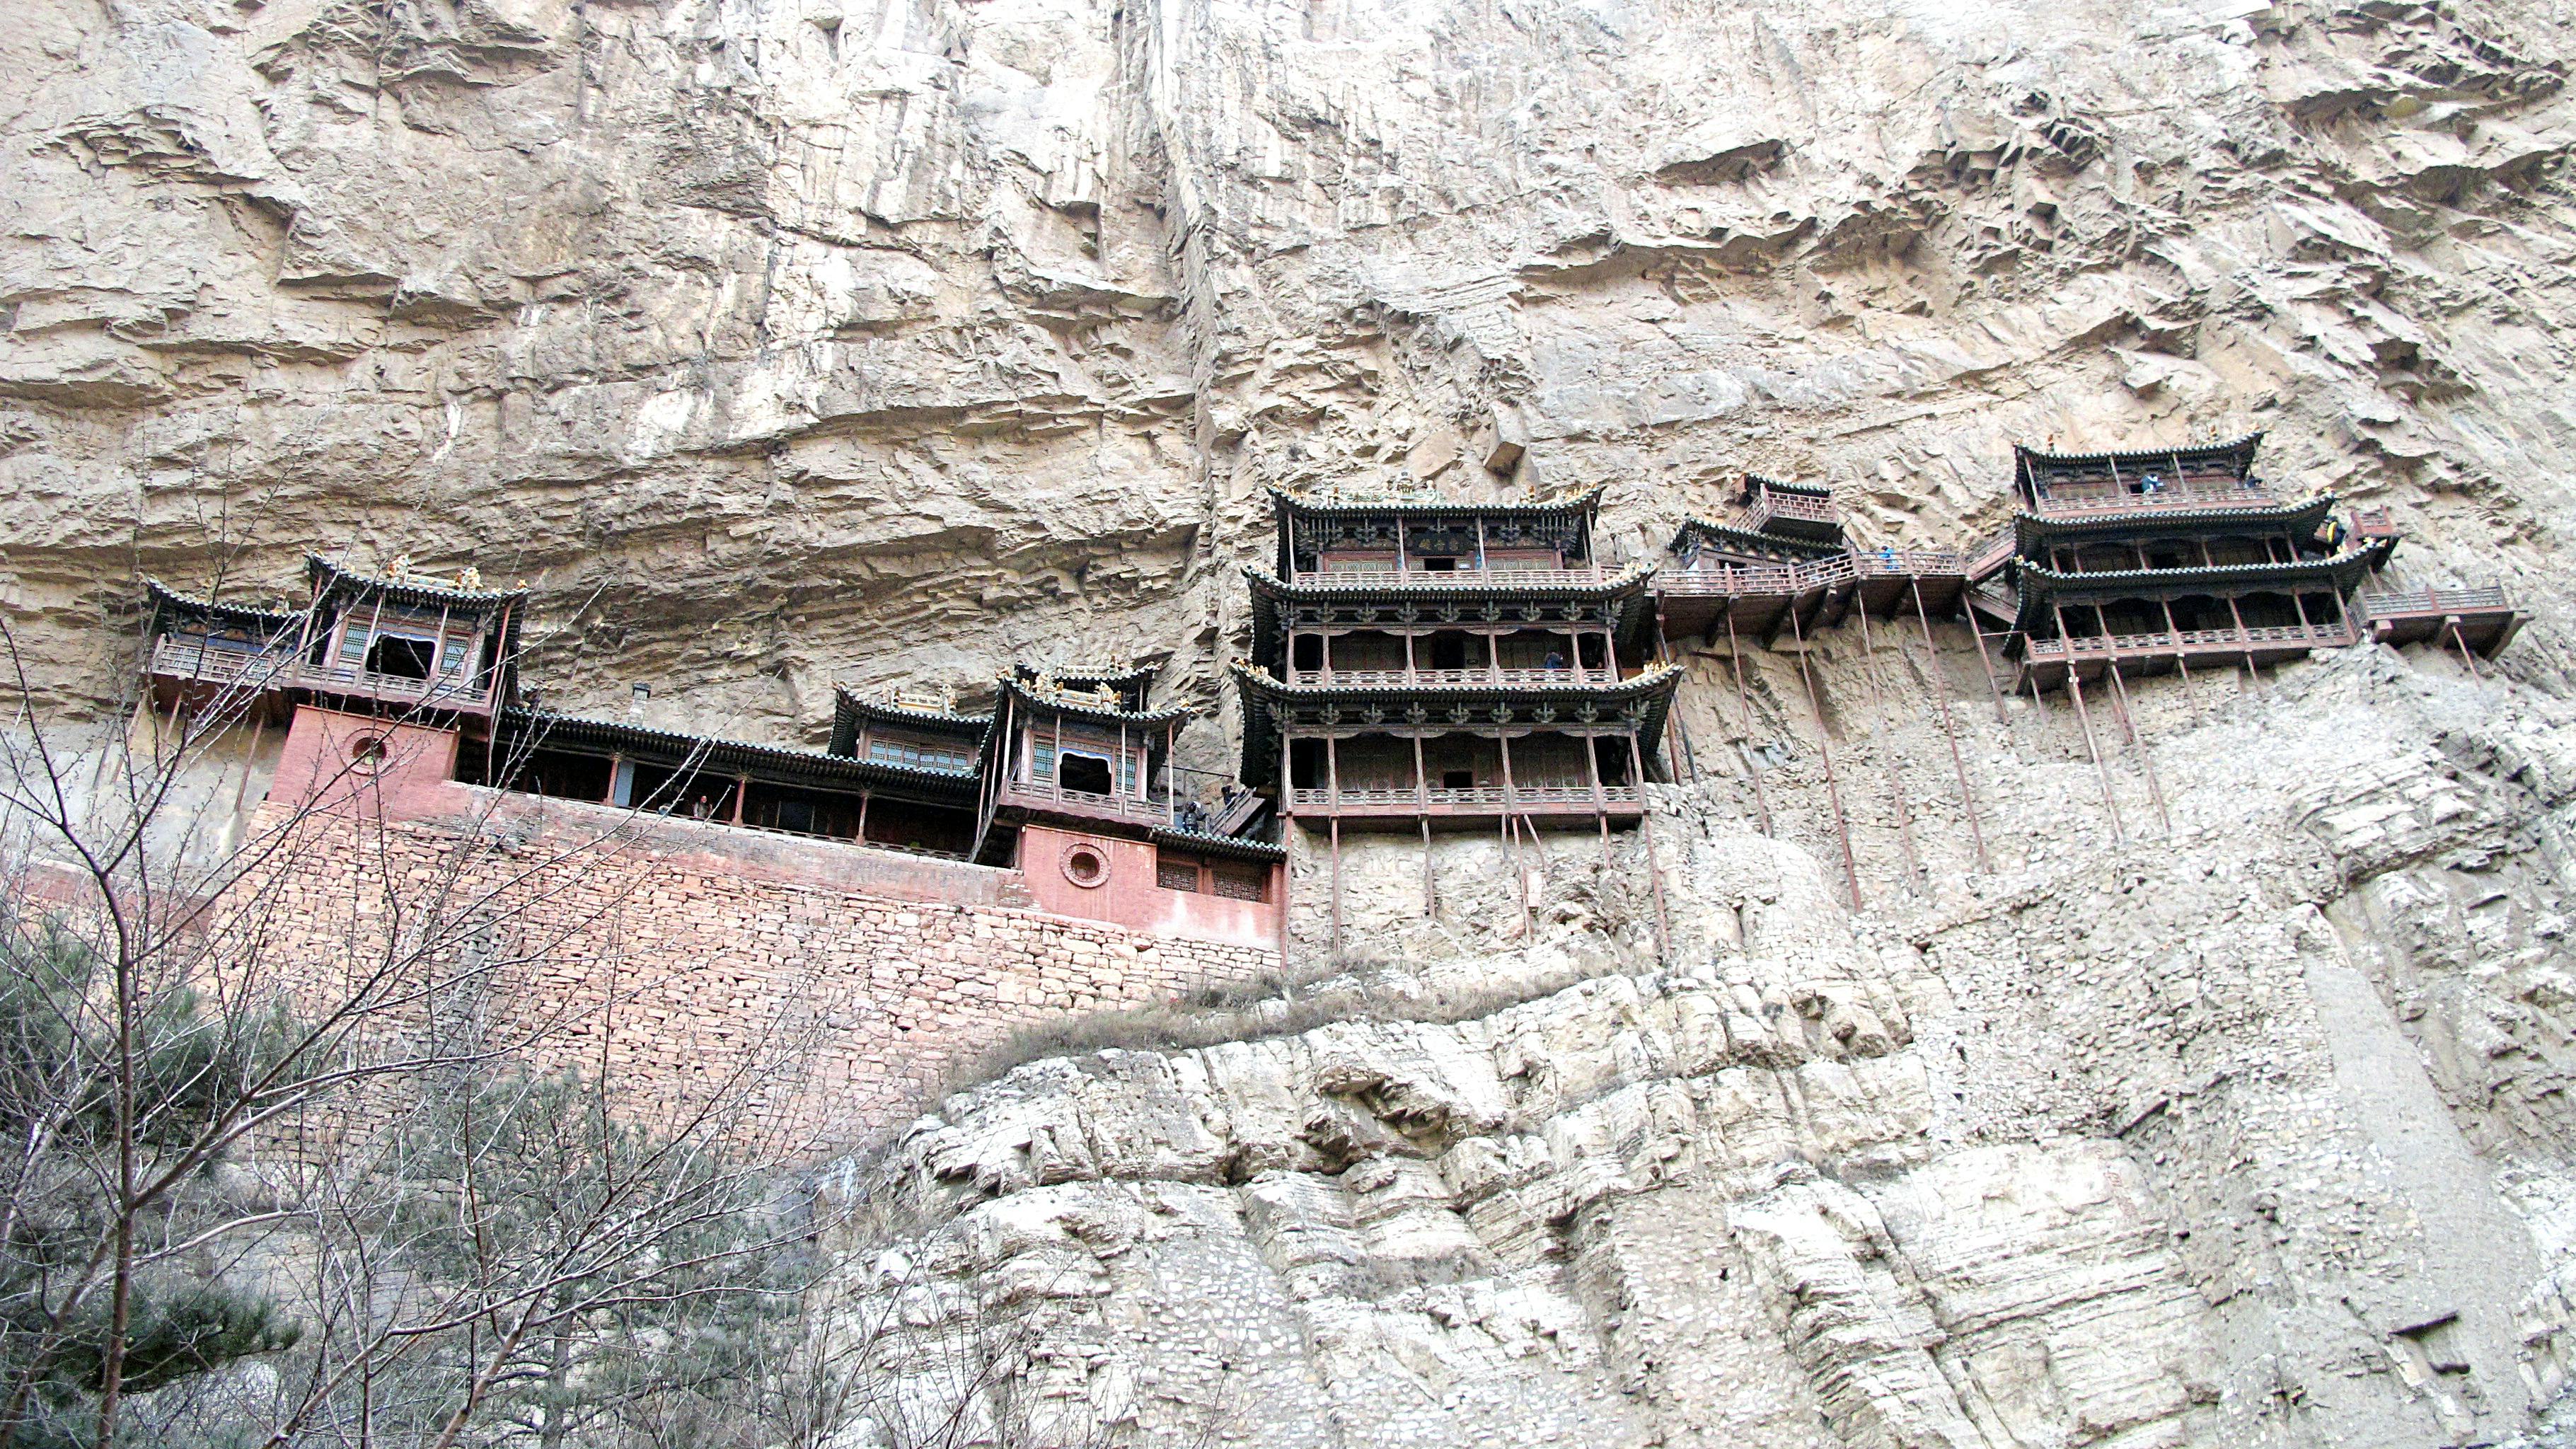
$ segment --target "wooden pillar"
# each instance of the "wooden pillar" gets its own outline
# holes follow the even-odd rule
[[[1938,659],[1937,645],[1928,625],[1928,615],[1921,600],[1918,579],[1909,579],[1909,586],[1927,653],[1927,681],[1934,695],[1948,748],[1952,756],[1963,810],[1972,838],[1976,861],[1981,871],[1990,868],[1969,781],[1953,723]]]
[[[1990,690],[1999,723],[2008,723],[2009,717],[2004,704],[1984,634],[1972,604],[1963,599],[1962,606],[1964,616],[1976,645]]]
[[[1740,644],[1732,617],[1731,600],[1724,608],[1730,650],[1730,657],[1744,723],[1746,745],[1743,752],[1753,786],[1762,832],[1767,839],[1774,835],[1774,827],[1762,781],[1760,768],[1755,764],[1749,747],[1754,721],[1744,674]]]
[[[1660,965],[1670,955],[1670,931],[1651,823],[1651,812],[1644,791],[1642,755],[1636,732],[1633,728],[1628,733],[1632,759],[1632,783],[1637,792],[1640,809],[1639,824],[1642,849],[1645,857],[1656,911],[1657,941],[1657,957]]]
[[[2445,622],[2469,672],[2473,679],[2483,679],[2482,672],[2478,669],[2473,653],[2466,644],[2459,616],[2447,616]]]
[[[1885,698],[1880,687],[1866,596],[1861,594],[1857,611],[1864,642],[1863,675],[1871,696],[1873,745],[1891,786],[1901,847],[1910,881],[1918,891],[1928,895],[1928,885],[1915,848],[1910,819],[1910,802],[1901,777],[1901,764],[1887,747],[1884,728]]]
[[[2240,645],[2244,646],[2243,657],[2249,681],[2260,677],[2237,599],[2234,595],[2228,595],[2227,600]],[[2206,555],[2206,544],[2204,540],[2203,549]]]
[[[1420,688],[1420,683],[1417,672],[1416,645],[1417,628],[1407,627],[1403,634],[1405,654],[1405,666],[1408,688]]]
[[[1519,838],[1512,814],[1516,791],[1511,770],[1507,738],[1499,729],[1496,736],[1503,782],[1500,812],[1500,825],[1515,881],[1522,922],[1522,939],[1534,936],[1534,912],[1529,896],[1527,867],[1519,845]]]
[[[738,774],[735,778],[735,788],[731,816],[731,823],[738,826],[743,823],[746,796],[750,780],[748,774]]]
[[[1338,733],[1328,733],[1325,737],[1327,749],[1329,815],[1328,820],[1330,856],[1330,950],[1334,959],[1339,960],[1342,949],[1343,896],[1341,859],[1337,751]]]
[[[1489,664],[1489,679],[1498,684],[1502,679],[1499,657],[1499,633],[1495,630],[1490,629],[1484,634],[1488,642]]]
[[[856,842],[864,844],[866,840],[867,819],[872,798],[872,792],[863,791],[860,798],[860,810],[854,838]]]
[[[2190,680],[2187,661],[2187,647],[2180,637],[2181,631],[2170,607],[2170,599],[2160,597],[2158,601],[2166,623],[2167,633],[2173,640],[2177,667],[2186,701],[2196,724],[2203,719]]]
[[[1423,880],[1424,914],[1427,919],[1435,914],[1433,870],[1427,808],[1427,775],[1421,734],[1418,728],[1411,733],[1412,749],[1416,771],[1417,817],[1423,845]]]
[[[614,805],[619,775],[623,767],[624,758],[621,752],[613,752],[611,757],[608,783],[601,802],[605,805]]]
[[[2114,832],[2115,842],[2124,842],[2125,838],[2109,774],[2089,724],[2089,716],[2078,676],[2070,659],[2068,670],[2068,683],[2090,757],[2095,766]]]
[[[2150,755],[2134,722],[2134,713],[2129,704],[2122,676],[2115,661],[2108,661],[2109,674],[2114,685],[2115,712],[2118,716],[2132,747],[2138,754],[2151,797],[2168,837],[2172,834],[2170,817]]]
[[[1855,859],[1826,736],[1828,732],[1805,653],[1802,628],[1799,622],[1793,597],[1790,614],[1795,640],[1798,646],[1799,668],[1818,728],[1818,750],[1823,767],[1841,848],[1851,906],[1856,912],[1862,907]]]

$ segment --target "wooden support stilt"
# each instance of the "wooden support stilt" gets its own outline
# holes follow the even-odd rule
[[[1332,810],[1329,821],[1330,861],[1330,957],[1338,963],[1342,955],[1343,917],[1343,892],[1338,789],[1338,755],[1336,735],[1327,734],[1325,738],[1327,759],[1327,788]]]
[[[1632,779],[1638,791],[1641,809],[1639,821],[1641,844],[1647,866],[1656,914],[1657,961],[1660,965],[1670,957],[1670,929],[1651,824],[1651,808],[1645,797],[1641,749],[1632,730],[1629,736],[1632,758]]]
[[[1496,735],[1503,777],[1502,825],[1515,879],[1522,920],[1522,940],[1534,937],[1534,909],[1530,896],[1527,866],[1520,849],[1519,836],[1512,811],[1516,796],[1516,785],[1512,769],[1507,735]]]
[[[1434,881],[1427,807],[1427,776],[1421,735],[1417,729],[1411,736],[1416,774],[1418,820],[1423,848],[1423,912],[1426,919],[1435,917]]]
[[[1963,614],[1976,644],[1995,707],[1998,722],[2008,724],[2009,718],[1982,629],[1977,619],[1973,605],[1963,605]]]
[[[2076,709],[2089,755],[2096,769],[2105,802],[2114,832],[2115,842],[2125,843],[2125,833],[2117,807],[2110,776],[2089,724],[2089,716],[2079,679],[2070,663],[2068,675],[2068,684]]]
[[[2483,675],[2476,665],[2473,653],[2466,644],[2464,635],[2457,619],[2447,620],[2448,628],[2466,666],[2473,679],[2482,679]]]
[[[1766,839],[1775,835],[1759,768],[1752,763],[1749,746],[1754,724],[1754,716],[1749,703],[1741,652],[1730,605],[1724,610],[1730,648],[1730,657],[1744,722],[1745,739],[1748,743],[1746,756],[1763,833]]]
[[[1886,702],[1879,680],[1866,596],[1859,598],[1857,611],[1864,643],[1863,677],[1871,696],[1873,747],[1891,786],[1897,824],[1909,885],[1920,894],[1929,896],[1929,888],[1915,846],[1910,817],[1910,801],[1902,779],[1902,763],[1888,748],[1885,729]]]
[[[1699,777],[1694,754],[1689,745],[1686,729],[1680,723],[1680,712],[1677,707],[1666,711],[1666,740],[1668,752],[1673,754],[1677,781],[1681,778],[1679,770],[1687,769],[1689,782],[1698,783]],[[1658,664],[1669,662],[1673,656],[1665,630],[1665,611],[1660,601],[1656,608],[1656,643]],[[1615,654],[1605,640],[1605,659],[1609,666],[1609,678],[1615,682],[1618,675]],[[1580,668],[1580,640],[1571,640],[1578,672]]]
[[[1418,817],[1423,853],[1423,912],[1426,919],[1436,918],[1436,908],[1434,886],[1434,872],[1431,847],[1431,837],[1427,816]]]
[[[1342,954],[1343,895],[1340,823],[1337,813],[1329,819],[1330,865],[1330,957],[1338,962]]]
[[[1928,616],[1921,599],[1918,580],[1908,580],[1927,654],[1926,679],[1935,699],[1959,787],[1961,803],[1970,832],[1978,869],[1982,871],[1990,868],[1970,784],[1952,719],[1945,682],[1940,667],[1936,642],[1929,628]]]
[[[1793,608],[1790,617],[1798,646],[1799,667],[1813,715],[1818,725],[1818,748],[1840,843],[1851,907],[1857,912],[1861,907],[1861,898],[1851,840],[1826,737],[1828,732],[1806,657],[1802,630]]]
[[[2151,757],[2136,726],[2125,688],[2124,680],[2115,661],[2105,661],[2114,685],[2115,710],[2133,749],[2138,754],[2151,797],[2167,836],[2172,834],[2170,816]]]

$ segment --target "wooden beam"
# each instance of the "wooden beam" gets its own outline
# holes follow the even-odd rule
[[[1751,778],[1763,835],[1768,839],[1775,835],[1759,768],[1752,761],[1749,743],[1755,718],[1750,708],[1742,661],[1741,649],[1730,608],[1726,612],[1726,622],[1735,681],[1745,725],[1745,738],[1748,744],[1744,753]]]
[[[1908,580],[1927,654],[1927,682],[1934,695],[1949,751],[1952,757],[1963,810],[1970,831],[1978,870],[1985,871],[1990,867],[1969,781],[1953,723],[1944,679],[1940,668],[1936,642],[1929,628],[1928,617],[1921,599],[1918,581]]]
[[[2151,797],[2168,837],[2172,834],[2170,816],[2150,755],[2134,722],[2134,714],[2129,704],[2124,681],[2115,659],[2105,661],[2114,686],[2115,710],[2133,748],[2138,754]]]
[[[1865,597],[1860,612],[1860,629],[1864,639],[1863,680],[1871,695],[1873,746],[1891,786],[1900,841],[1911,886],[1928,898],[1929,889],[1915,846],[1910,818],[1910,802],[1902,780],[1901,761],[1887,747],[1885,736],[1885,698],[1878,679],[1872,632]]]
[[[1853,848],[1826,737],[1828,732],[1806,657],[1802,629],[1797,638],[1799,667],[1813,714],[1818,725],[1818,748],[1826,778],[1828,793],[1840,841],[1850,903],[1854,912],[1862,908]],[[1793,630],[1798,628],[1794,608],[1790,613]]]

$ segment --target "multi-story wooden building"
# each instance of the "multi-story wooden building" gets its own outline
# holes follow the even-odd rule
[[[225,707],[282,720],[297,702],[370,712],[398,712],[488,720],[509,701],[525,592],[484,590],[473,576],[454,583],[398,571],[384,578],[359,574],[315,554],[306,560],[308,595],[299,607],[252,607],[190,596],[151,580],[146,585],[152,640],[147,670],[159,703],[168,708]]]
[[[1243,779],[1272,791],[1282,814],[1303,823],[1429,830],[1521,820],[1532,826],[1632,823],[1644,813],[1640,785],[1658,770],[1657,744],[1679,671],[1651,661],[1651,569],[1605,567],[1595,548],[1596,491],[1550,504],[1476,505],[1432,500],[1314,501],[1273,494],[1278,533],[1275,568],[1248,570],[1253,609],[1252,659],[1235,667],[1243,711]]]
[[[2015,686],[2047,691],[2068,682],[2205,668],[2257,668],[2374,637],[2399,642],[2438,635],[2489,656],[2509,640],[2518,620],[2497,591],[2454,591],[2456,598],[2371,592],[2367,587],[2399,543],[2383,514],[2339,516],[2333,494],[2288,498],[2254,471],[2260,434],[2225,443],[2185,449],[2070,455],[2016,448],[2010,545],[1981,550],[1968,598],[1982,625],[2004,634],[2004,653],[2019,664]]]

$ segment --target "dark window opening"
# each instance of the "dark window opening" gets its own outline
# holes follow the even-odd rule
[[[1467,668],[1467,645],[1470,637],[1461,633],[1445,632],[1432,635],[1429,668],[1452,670]]]
[[[506,744],[496,751],[486,751],[477,774],[485,777],[481,783],[526,793],[597,802],[607,797],[611,761],[604,757],[539,749],[514,750]]]
[[[745,803],[744,824],[789,833],[847,840],[857,837],[861,807],[858,796],[806,790],[754,781]]]
[[[1292,667],[1301,670],[1320,670],[1323,666],[1323,636],[1315,634],[1299,634],[1292,640]]]
[[[1291,741],[1289,749],[1289,765],[1292,788],[1307,789],[1321,788],[1325,785],[1327,768],[1323,742],[1318,740],[1302,739]]]
[[[923,853],[962,858],[973,847],[977,821],[974,811],[921,804],[876,796],[869,801],[864,840],[868,844]]]
[[[1623,786],[1631,783],[1630,772],[1631,757],[1625,739],[1613,737],[1598,737],[1591,742],[1600,779],[1605,786]]]
[[[381,635],[373,642],[366,657],[365,668],[370,672],[399,678],[426,679],[430,676],[433,648],[431,641],[395,635]]]
[[[1441,788],[1447,790],[1460,790],[1473,789],[1475,785],[1475,776],[1472,770],[1453,769],[1441,771]]]
[[[1422,568],[1427,571],[1457,571],[1459,561],[1456,557],[1426,557],[1421,560]]]
[[[1100,757],[1066,751],[1059,758],[1057,770],[1057,784],[1066,790],[1106,795],[1113,791],[1110,761]]]
[[[1580,664],[1587,669],[1597,669],[1606,666],[1608,640],[1605,635],[1594,633],[1584,633],[1576,636],[1577,657]]]

